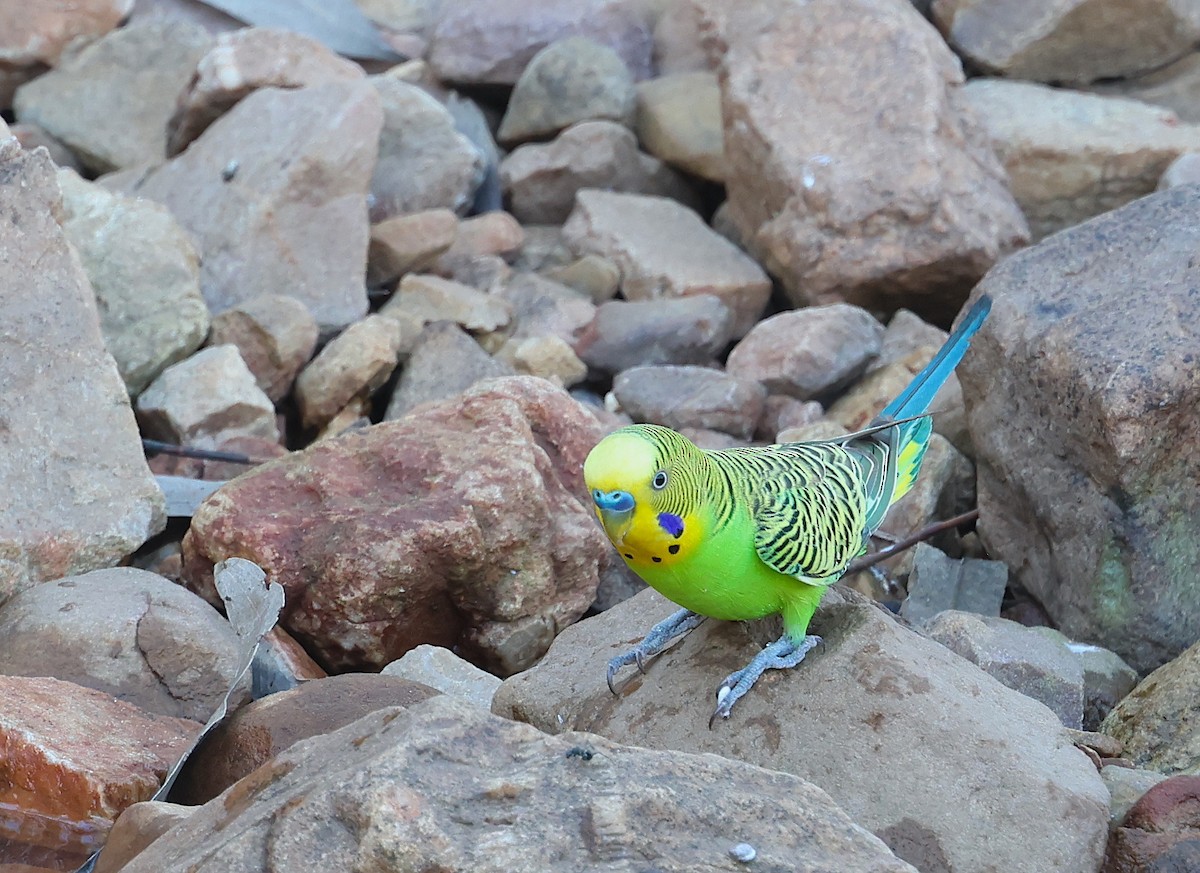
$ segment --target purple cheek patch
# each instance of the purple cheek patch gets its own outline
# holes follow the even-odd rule
[[[676,515],[664,512],[659,514],[657,518],[659,525],[668,533],[673,537],[677,539],[682,536],[684,529],[684,524],[682,518]]]

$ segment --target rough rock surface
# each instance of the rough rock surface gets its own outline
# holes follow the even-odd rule
[[[363,204],[374,163],[382,117],[378,95],[366,82],[348,82],[294,90],[263,89],[248,96],[206,130],[188,150],[151,174],[135,193],[164,203],[195,238],[201,257],[201,289],[214,315],[261,293],[287,294],[305,302],[323,330],[334,331],[362,317],[368,308],[364,280],[369,228]],[[226,184],[212,185],[213,177],[221,177]]]
[[[575,351],[590,368],[614,373],[637,366],[672,364],[701,364],[714,360],[728,344],[733,334],[733,318],[729,308],[714,295],[695,295],[682,298],[640,301],[613,300],[602,304],[596,311],[595,317],[575,344]]]
[[[354,399],[368,397],[391,377],[398,360],[400,337],[396,323],[383,315],[375,314],[353,324],[323,348],[316,358],[305,367],[296,380],[295,395],[303,426],[310,428],[323,426]]]
[[[234,345],[255,378],[257,384],[273,402],[277,402],[287,395],[297,374],[313,355],[319,336],[318,325],[305,304],[293,297],[277,294],[262,294],[239,303],[213,318],[209,345]]]
[[[708,36],[724,47],[722,87],[730,217],[750,250],[783,285],[796,305],[845,301],[872,309],[894,310],[901,305],[946,323],[970,288],[1002,254],[1026,241],[1026,223],[1007,189],[1005,174],[961,93],[963,74],[955,56],[906,0],[755,0],[735,6],[709,3]],[[805,111],[793,111],[800,98]]]
[[[422,403],[445,399],[468,389],[481,380],[512,375],[513,371],[509,365],[490,356],[475,340],[454,324],[443,321],[428,325],[418,335],[384,415],[385,420],[398,419]]]
[[[0,674],[12,676],[47,676],[101,691],[151,712],[204,723],[230,688],[237,671],[237,637],[229,623],[204,600],[167,579],[129,566],[99,570],[37,585],[16,595],[0,609]],[[245,694],[232,698],[234,707],[246,699]]]
[[[696,71],[669,76],[664,76],[641,83],[637,89],[636,127],[639,140],[647,151],[669,164],[714,182],[723,183],[727,174],[725,160],[719,84],[715,74],[705,71]]]
[[[95,873],[117,873],[148,845],[172,827],[187,818],[192,813],[192,808],[159,801],[142,801],[127,807],[118,817],[104,844],[102,853],[95,866]]]
[[[768,673],[736,707],[730,720],[706,731],[716,686],[729,671],[743,666],[778,627],[708,621],[648,665],[645,676],[628,669],[619,676],[615,697],[604,682],[608,659],[626,650],[675,607],[651,590],[566,630],[536,667],[506,681],[497,692],[492,711],[553,731],[587,729],[636,746],[710,753],[794,774],[821,786],[854,818],[920,870],[982,871],[1012,869],[1095,872],[1107,838],[1108,796],[1096,770],[1048,708],[1009,689],[939,644],[906,630],[876,606],[844,600],[850,594],[829,594],[812,625],[825,641],[796,670]],[[998,830],[995,817],[1020,820],[1020,828]]]
[[[759,420],[767,394],[766,389],[756,382],[704,367],[663,365],[632,368],[617,375],[613,384],[613,393],[623,409],[637,422],[660,423],[675,429],[696,428],[716,430],[746,439],[753,435]]]
[[[729,851],[743,841],[755,847],[754,871],[836,870],[840,873],[914,873],[874,836],[854,823],[824,792],[799,778],[709,756],[631,748],[589,734],[571,733],[556,737],[492,716],[471,705],[441,696],[402,710],[381,710],[328,735],[293,746],[223,797],[208,804],[150,845],[122,873],[188,869],[197,873],[261,873],[273,865],[318,857],[329,870],[435,869],[447,873],[537,873],[553,867],[582,873],[650,869],[671,873],[744,870]]]
[[[492,698],[501,681],[498,677],[484,671],[445,648],[421,644],[381,670],[382,675],[399,677],[428,686],[444,693],[490,710]]]
[[[1105,873],[1189,873],[1200,866],[1200,776],[1175,776],[1153,786],[1130,808],[1121,825],[1115,829],[1109,844]]]
[[[23,153],[14,139],[0,144],[0,249],[5,253],[0,262],[0,295],[0,383],[8,400],[0,414],[0,499],[8,509],[0,514],[0,602],[29,584],[116,564],[166,524],[164,499],[147,468],[126,391],[111,356],[105,351],[93,291],[54,218],[61,206],[54,168],[45,152]]]
[[[1153,195],[1054,236],[1002,263],[981,284],[978,291],[993,296],[993,309],[958,370],[979,467],[980,532],[990,554],[1004,562],[1069,637],[1113,649],[1141,672],[1154,669],[1200,638],[1200,588],[1195,583],[1200,543],[1194,520],[1200,513],[1200,490],[1180,484],[1200,482],[1200,456],[1190,448],[1200,423],[1200,291],[1200,276],[1194,254],[1200,244],[1200,228],[1193,219],[1200,206],[1200,186],[1191,185]]]
[[[404,418],[332,439],[244,474],[210,497],[198,510],[184,542],[184,572],[188,585],[209,597],[212,562],[234,552],[257,562],[288,591],[281,624],[328,668],[381,667],[422,643],[461,647],[475,662],[506,675],[533,664],[561,628],[576,620],[594,599],[601,566],[612,560],[611,549],[583,501],[582,461],[601,433],[594,417],[561,390],[530,376],[490,381],[445,402],[428,405]]]

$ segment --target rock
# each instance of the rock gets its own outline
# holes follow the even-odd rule
[[[902,309],[897,311],[889,321],[881,341],[879,355],[874,364],[878,367],[904,360],[914,352],[927,348],[940,349],[948,338],[948,332],[926,322],[908,310]],[[957,378],[951,373],[950,380],[957,384]]]
[[[1184,124],[1169,110],[1127,99],[1067,91],[1029,83],[977,78],[963,88],[964,97],[981,119],[1010,178],[1012,193],[1024,212],[1035,240],[1120,206],[1154,191],[1164,170],[1179,154],[1200,149],[1200,126]]]
[[[209,313],[200,292],[198,257],[188,237],[163,205],[117,196],[79,178],[72,170],[59,170],[58,181],[63,196],[61,224],[64,234],[74,247],[96,295],[106,347],[113,356],[129,394],[135,396],[168,366],[186,358],[203,344],[210,325]]]
[[[142,801],[126,807],[117,818],[104,843],[102,853],[95,865],[95,873],[117,873],[138,854],[157,838],[188,817],[193,810],[189,807],[158,801]]]
[[[1174,776],[1151,787],[1129,810],[1122,826],[1116,828],[1109,843],[1105,873],[1189,873],[1200,860],[1200,776]]]
[[[525,68],[539,51],[556,40],[573,35],[586,37],[615,51],[636,80],[651,76],[652,38],[648,21],[636,5],[620,0],[543,0],[537,4],[536,15],[523,0],[461,0],[443,5],[431,37],[427,58],[436,78],[453,83],[515,85]]]
[[[212,7],[187,0],[135,0],[133,11],[129,16],[128,23],[152,21],[184,21],[200,25],[215,35],[244,27],[244,23],[233,17]]]
[[[1098,646],[1069,641],[1065,644],[1073,654],[1080,659],[1084,673],[1084,713],[1083,724],[1085,730],[1098,731],[1104,719],[1112,709],[1132,691],[1138,682],[1138,674],[1116,653]]]
[[[707,71],[696,71],[663,76],[640,83],[637,87],[636,129],[639,141],[649,153],[671,165],[713,182],[724,183],[727,172],[725,159],[719,83],[715,74]]]
[[[301,88],[332,82],[361,80],[365,74],[360,66],[339,56],[316,40],[292,31],[259,27],[250,27],[219,35],[208,51],[200,59],[191,77],[179,95],[174,114],[168,123],[167,153],[173,156],[181,152],[218,118],[252,92],[261,88]]]
[[[446,399],[468,389],[481,380],[512,375],[511,367],[487,354],[477,342],[449,321],[430,324],[421,332],[401,373],[400,379],[387,407],[384,420],[398,419],[420,404],[430,401]]]
[[[125,387],[104,345],[93,290],[54,217],[62,211],[55,169],[45,152],[25,153],[11,139],[0,144],[0,251],[0,289],[0,321],[5,339],[0,346],[0,384],[14,387],[0,417],[4,451],[0,455],[0,491],[11,511],[0,514],[0,602],[34,583],[119,563],[166,525],[165,502],[147,467]]]
[[[550,43],[531,58],[514,87],[496,137],[506,144],[551,137],[577,122],[603,119],[631,126],[634,119],[635,98],[633,78],[621,57],[612,49],[583,36],[569,36]]]
[[[208,347],[184,361],[169,367],[139,396],[136,407],[139,421],[147,436],[179,445],[213,449],[234,436],[260,437],[273,441],[280,439],[273,403],[259,387],[234,345]]]
[[[1135,765],[1168,774],[1182,773],[1200,775],[1200,718],[1197,714],[1200,698],[1200,641],[1171,661],[1152,672],[1112,709],[1101,725],[1101,730],[1123,743],[1126,755]]]
[[[514,273],[497,286],[492,288],[491,293],[513,305],[514,326],[510,334],[509,343],[531,337],[556,336],[572,346],[595,317],[596,308],[590,300],[563,285],[535,274]]]
[[[561,227],[557,225],[545,225],[524,223],[522,227],[524,234],[524,241],[519,251],[512,255],[511,264],[514,269],[527,272],[541,272],[563,267],[577,260],[567,247],[562,237]]]
[[[661,161],[638,150],[636,137],[628,128],[611,121],[585,121],[569,127],[550,143],[521,145],[504,158],[500,165],[501,181],[514,215],[522,222],[560,224],[566,221],[574,206],[577,192],[586,188],[667,197],[697,209],[700,201],[685,181]]]
[[[278,294],[265,294],[249,298],[213,318],[209,341],[211,345],[233,344],[254,376],[257,384],[273,402],[279,402],[290,392],[294,379],[304,365],[311,359],[317,344],[319,332],[317,323],[303,302],[292,297]]]
[[[874,836],[857,825],[818,788],[800,779],[717,758],[627,747],[590,734],[570,733],[555,737],[495,717],[470,704],[440,696],[404,709],[382,709],[336,732],[290,748],[219,802],[211,802],[148,847],[122,873],[186,869],[199,873],[247,873],[265,870],[263,859],[281,851],[298,858],[318,857],[330,869],[350,869],[356,864],[404,866],[458,873],[531,873],[545,869],[550,854],[556,867],[590,873],[626,868],[680,871],[740,868],[727,854],[737,842],[749,842],[757,853],[754,870],[835,869],[844,873],[914,873]],[[346,830],[348,817],[360,825]]]
[[[383,127],[378,144],[378,157],[370,187],[372,201],[370,216],[374,223],[406,213],[442,208],[458,213],[466,213],[484,176],[484,159],[478,149],[455,128],[454,120],[447,108],[420,87],[389,76],[375,76],[369,79],[379,95],[384,115]]]
[[[598,305],[613,299],[619,288],[621,275],[619,268],[610,260],[601,256],[588,254],[578,258],[566,265],[547,268],[543,274],[548,278],[586,294]]]
[[[1200,182],[1200,153],[1189,152],[1179,156],[1170,163],[1160,178],[1155,190],[1165,190],[1182,185]]]
[[[584,189],[577,194],[576,205],[564,228],[564,236],[573,252],[601,254],[615,262],[622,271],[622,293],[629,301],[711,294],[721,298],[734,314],[734,336],[742,337],[759,318],[770,293],[770,281],[760,267],[744,253],[705,226],[696,213],[671,200],[659,197]]]
[[[962,90],[962,68],[937,33],[903,0],[814,0],[756,0],[736,7],[708,4],[707,36],[725,47],[722,92],[730,218],[759,262],[779,280],[796,306],[846,301],[868,309],[892,311],[903,306],[940,322],[948,322],[972,285],[1003,255],[1024,243],[1029,232],[980,124],[973,118]],[[793,111],[800,98],[805,111]]]
[[[1191,51],[1200,38],[1200,11],[1188,5],[1150,0],[1129,6],[1114,6],[1087,0],[1057,0],[1029,8],[1002,12],[980,0],[934,0],[931,5],[932,19],[955,50],[976,67],[1014,79],[1077,84],[1137,75],[1163,66]]]
[[[58,168],[71,169],[78,173],[82,171],[82,166],[66,146],[36,125],[32,124],[18,124],[6,125],[7,132],[16,138],[24,150],[30,152],[39,147],[45,147],[50,154],[52,160]]]
[[[854,380],[879,352],[883,328],[867,311],[845,303],[779,313],[755,325],[731,351],[726,365],[732,375],[761,382],[770,392],[785,394],[800,400],[806,400],[833,392]]]
[[[458,227],[458,218],[451,210],[439,208],[419,211],[393,217],[371,226],[368,256],[368,280],[372,285],[389,284],[407,273],[429,267],[454,241]]]
[[[359,673],[350,673],[306,682],[300,686],[248,703],[215,728],[184,766],[171,793],[171,800],[193,806],[203,804],[301,740],[330,733],[376,710],[411,706],[437,694],[433,689],[401,677]]]
[[[575,354],[570,345],[561,336],[549,335],[510,340],[498,351],[498,356],[512,365],[517,373],[531,375],[546,379],[561,387],[570,387],[581,382],[587,377],[588,368]]]
[[[263,293],[292,295],[307,306],[324,332],[333,333],[361,318],[367,310],[364,271],[369,231],[364,205],[382,118],[376,90],[362,82],[345,82],[292,90],[264,89],[249,95],[213,124],[186,151],[149,175],[135,193],[165,203],[195,239],[201,256],[201,289],[214,315]]]
[[[485,293],[463,284],[431,275],[410,273],[402,279],[397,290],[380,311],[382,315],[393,316],[398,312],[404,312],[423,326],[436,321],[451,321],[468,331],[479,334],[491,334],[507,326],[512,318],[512,305],[507,301]]]
[[[453,697],[463,700],[490,711],[491,701],[495,691],[500,686],[500,679],[464,660],[445,648],[427,645],[420,645],[406,653],[402,657],[383,668],[382,675],[399,677],[428,686]]]
[[[1200,315],[1192,290],[1200,280],[1192,265],[1200,234],[1193,217],[1200,204],[1200,187],[1188,186],[1148,197],[1052,237],[998,265],[977,289],[992,296],[994,308],[958,369],[977,458],[981,536],[990,554],[1003,561],[1069,637],[1113,649],[1140,672],[1154,669],[1200,637],[1200,589],[1192,581],[1200,564],[1200,542],[1192,521],[1200,511],[1200,490],[1179,485],[1200,481],[1200,457],[1186,448],[1200,423],[1200,383],[1194,378]],[[1154,287],[1154,306],[1128,289]]]
[[[352,325],[327,345],[297,376],[294,394],[304,428],[318,428],[326,424],[343,408],[356,397],[368,397],[387,382],[397,365],[399,353],[399,333],[395,322],[383,315],[376,314]]]
[[[577,341],[575,348],[581,359],[592,368],[612,374],[632,367],[671,364],[702,364],[716,359],[731,341],[733,329],[732,313],[719,297],[711,295],[695,295],[674,299],[662,299],[634,302],[613,300],[598,307],[594,319]]]
[[[907,587],[907,595],[901,607],[900,614],[914,625],[923,626],[945,610],[959,611],[993,618],[999,615],[1009,571],[1002,562],[973,559],[953,560],[937,549],[925,543],[918,543],[913,552],[912,567]]]
[[[425,36],[435,23],[439,9],[444,0],[355,0],[355,5],[374,22],[389,30]]]
[[[21,85],[57,65],[66,47],[76,38],[93,39],[108,33],[126,17],[135,0],[87,0],[69,5],[47,4],[5,6],[0,12],[0,107],[10,108],[15,90]]]
[[[764,409],[755,437],[767,443],[777,442],[777,436],[783,431],[812,424],[823,417],[824,411],[820,403],[813,401],[802,402],[786,395],[769,395],[764,403]]]
[[[46,838],[47,825],[51,823],[60,846],[80,848],[86,838],[103,832],[126,806],[152,797],[171,764],[184,752],[201,728],[194,722],[148,713],[104,693],[51,678],[0,676],[0,744],[5,750],[0,802],[7,811],[6,838],[16,843],[37,843]]]
[[[1193,51],[1172,63],[1143,75],[1106,82],[1102,81],[1086,86],[1084,90],[1109,96],[1124,97],[1160,106],[1176,112],[1182,121],[1192,124],[1200,123],[1200,108],[1197,104],[1197,96],[1200,92],[1200,53]]]
[[[503,675],[525,668],[541,656],[558,630],[576,620],[593,600],[600,569],[615,557],[588,507],[581,472],[582,460],[601,435],[596,419],[565,393],[541,379],[519,377],[487,382],[446,401],[427,405],[400,420],[348,433],[246,473],[211,496],[197,511],[184,542],[184,574],[189,586],[212,598],[209,580],[213,561],[233,552],[256,561],[289,592],[281,622],[327,669],[380,668],[421,643],[457,647],[474,662]]]
[[[492,711],[552,731],[587,729],[635,746],[710,753],[813,780],[855,819],[873,831],[899,855],[922,870],[1048,869],[1091,873],[1099,867],[1107,835],[1108,797],[1096,769],[1048,709],[999,683],[940,645],[905,629],[883,611],[852,594],[829,593],[812,626],[825,640],[797,669],[767,674],[737,706],[730,721],[705,731],[715,687],[728,670],[742,667],[778,627],[708,621],[647,665],[645,676],[630,670],[619,677],[615,697],[605,682],[606,663],[676,608],[651,590],[565,630],[538,665],[500,685]],[[1021,819],[1020,831],[995,829],[993,813]]]
[[[979,615],[951,609],[943,611],[925,622],[924,629],[929,636],[970,661],[1007,686],[1047,705],[1067,728],[1081,729],[1083,715],[1083,674],[1081,665],[1063,646],[1029,628],[996,616]]]
[[[39,584],[16,595],[0,609],[0,673],[9,676],[47,676],[98,690],[152,713],[203,722],[212,714],[237,676],[238,639],[229,623],[205,601],[178,585],[152,573],[128,567],[116,567]],[[233,707],[248,699],[245,694],[233,697]]]
[[[435,271],[452,275],[456,270],[474,260],[494,255],[511,256],[520,249],[524,242],[524,232],[517,220],[510,214],[498,210],[464,219],[460,222],[453,242],[450,247],[439,256],[434,266]]]
[[[711,62],[702,45],[701,28],[701,6],[691,0],[668,0],[660,5],[662,12],[654,26],[654,60],[661,78],[680,73],[711,70],[715,65]]]
[[[205,30],[189,23],[163,21],[133,25],[115,30],[66,58],[56,68],[19,88],[13,105],[19,121],[35,123],[68,146],[93,175],[144,164],[159,165],[166,157],[167,126],[178,96],[212,42]]]
[[[614,380],[613,391],[622,407],[635,421],[662,424],[675,429],[694,427],[717,430],[749,440],[757,426],[767,391],[758,383],[704,367],[667,365],[637,367],[620,373]]]
[[[1152,787],[1167,778],[1162,774],[1147,770],[1109,764],[1101,768],[1101,776],[1110,792],[1110,825],[1114,828],[1120,825],[1131,807]]]

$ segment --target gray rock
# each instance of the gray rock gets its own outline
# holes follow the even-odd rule
[[[706,730],[715,688],[728,671],[744,666],[778,630],[778,622],[744,624],[708,621],[648,664],[646,673],[622,672],[614,698],[605,682],[607,660],[623,651],[677,607],[650,590],[563,631],[537,666],[504,682],[497,693],[492,711],[552,731],[587,729],[619,741],[653,748],[712,753],[812,780],[906,860],[925,871],[1049,870],[1094,873],[1101,865],[1108,832],[1108,795],[1092,762],[1075,748],[1071,736],[1046,707],[1004,686],[937,643],[905,629],[877,607],[839,590],[827,596],[812,625],[825,641],[794,670],[768,673],[735,708],[730,721]],[[1020,821],[1020,828],[996,828],[997,817]]]
[[[970,661],[1007,686],[1045,704],[1054,712],[1066,727],[1078,730],[1082,727],[1083,709],[1083,673],[1081,664],[1064,646],[1033,629],[996,616],[986,616],[946,609],[924,623],[924,630],[928,635]]]
[[[1139,678],[1137,672],[1114,652],[1098,646],[1068,641],[1066,645],[1081,661],[1084,672],[1084,730],[1098,731],[1109,712],[1135,688]]]
[[[907,596],[902,605],[900,614],[915,625],[923,625],[945,610],[963,611],[990,617],[998,617],[1008,577],[1008,569],[1002,562],[974,559],[952,559],[938,549],[925,543],[918,543],[913,552],[913,564],[907,588]]]
[[[1101,777],[1110,793],[1110,824],[1114,827],[1120,826],[1131,807],[1151,788],[1168,777],[1159,772],[1109,764],[1100,769]]]
[[[400,418],[416,406],[427,401],[448,398],[468,388],[480,380],[513,374],[512,368],[489,355],[474,339],[451,322],[434,322],[422,331],[401,373],[400,379],[387,407],[384,419],[389,420]]]
[[[484,671],[445,648],[424,644],[416,647],[382,669],[382,675],[397,676],[421,683],[451,696],[489,710],[493,696],[501,681],[498,677]]]
[[[0,248],[4,253],[0,266],[0,306],[0,381],[7,399],[0,414],[0,494],[9,510],[0,514],[0,602],[32,583],[118,564],[166,524],[165,502],[147,467],[127,392],[111,356],[105,349],[93,292],[56,219],[61,204],[54,166],[45,152],[24,153],[13,139],[0,144]]]
[[[596,310],[596,316],[577,342],[575,348],[581,359],[594,369],[611,373],[639,366],[671,364],[702,364],[716,359],[730,342],[733,331],[732,313],[719,298],[709,295],[698,295],[674,299],[638,301],[611,301],[603,304]]]
[[[281,851],[294,858],[320,857],[330,869],[350,869],[355,865],[404,866],[458,873],[541,873],[552,856],[555,867],[588,873],[651,868],[669,873],[740,868],[727,854],[736,843],[750,843],[757,856],[751,869],[768,873],[805,869],[860,873],[915,873],[873,835],[859,826],[821,790],[799,778],[709,756],[632,748],[590,734],[569,733],[556,737],[493,716],[472,705],[441,695],[408,707],[381,709],[335,732],[290,747],[270,763],[271,791],[250,792],[230,809],[217,798],[160,837],[124,868],[125,873],[185,869],[201,873],[259,873],[265,856]],[[343,823],[349,815],[361,826],[347,831]]]
[[[76,250],[96,296],[106,348],[113,356],[129,393],[135,396],[168,366],[186,358],[203,344],[210,327],[209,313],[200,291],[198,256],[189,238],[164,206],[150,201],[121,197],[80,179],[72,170],[59,170],[58,181],[63,194],[62,229]]]
[[[698,428],[718,430],[747,440],[754,434],[768,392],[755,381],[741,379],[718,370],[694,366],[664,366],[638,367],[621,372],[614,380],[613,392],[621,406],[635,421],[662,424],[675,429]]]

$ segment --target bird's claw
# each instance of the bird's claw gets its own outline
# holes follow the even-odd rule
[[[769,669],[789,669],[800,663],[811,649],[823,642],[821,637],[809,634],[798,644],[785,635],[766,647],[744,668],[729,675],[716,690],[717,704],[708,722],[710,730],[718,717],[728,719],[734,704],[750,690],[764,672]]]
[[[609,661],[607,669],[607,683],[611,693],[617,694],[614,682],[616,675],[621,668],[634,663],[640,673],[646,674],[646,659],[660,653],[675,639],[693,629],[703,621],[704,617],[687,610],[680,610],[663,621],[655,625],[641,642],[631,650],[615,657]]]

